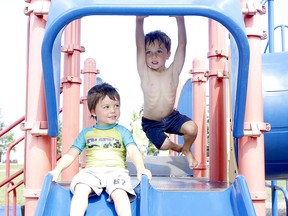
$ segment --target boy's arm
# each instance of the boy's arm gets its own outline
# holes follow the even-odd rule
[[[56,167],[51,171],[49,172],[52,174],[53,178],[52,180],[56,182],[61,172],[66,168],[72,164],[75,159],[79,156],[79,152],[78,150],[74,148],[70,148],[66,154],[64,154],[58,162]]]
[[[152,176],[150,170],[146,169],[144,165],[144,160],[143,162],[142,156],[139,150],[136,145],[137,144],[130,144],[127,146],[127,150],[128,154],[136,168],[137,172],[137,177],[140,182],[141,179],[141,177],[144,173],[148,178],[150,182],[152,178]]]
[[[139,75],[140,75],[141,72],[146,65],[145,50],[145,46],[144,29],[143,31],[144,26],[144,22],[145,16],[136,16],[136,29],[135,36],[137,53],[137,67]]]
[[[174,18],[176,18],[178,29],[178,43],[174,58],[173,62],[174,66],[174,67],[178,72],[180,74],[183,67],[185,61],[186,51],[187,38],[186,33],[185,23],[184,16],[178,16]]]

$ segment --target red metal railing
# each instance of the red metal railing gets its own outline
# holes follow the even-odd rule
[[[6,185],[5,198],[5,216],[9,216],[9,196],[10,192],[13,192],[13,216],[16,216],[17,194],[17,193],[16,189],[23,184],[24,184],[24,179],[20,180],[19,182],[15,184],[14,182],[17,177],[24,173],[24,168],[21,169],[15,173],[11,175],[11,172],[10,155],[13,148],[24,140],[24,136],[21,137],[15,141],[8,147],[6,157],[6,178],[1,182],[0,183],[0,188],[5,185]],[[25,120],[25,116],[16,121],[6,128],[1,131],[0,132],[0,137],[1,137],[23,122]]]

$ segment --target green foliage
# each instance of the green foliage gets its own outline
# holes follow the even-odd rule
[[[7,151],[7,147],[8,149],[9,145],[13,143],[15,139],[14,136],[14,134],[10,131],[8,132],[2,136],[0,138],[0,161],[2,161],[2,157]],[[5,124],[2,120],[1,109],[0,110],[0,131],[4,129],[5,128]],[[14,151],[16,150],[14,149],[13,149]]]
[[[57,140],[57,155],[60,155],[62,152],[62,122],[59,121],[59,128]]]
[[[151,141],[149,141],[148,147],[148,151],[147,155],[158,155],[159,151]]]
[[[131,126],[132,122],[134,122],[139,118],[138,114],[134,111],[132,117],[131,118],[130,124]]]

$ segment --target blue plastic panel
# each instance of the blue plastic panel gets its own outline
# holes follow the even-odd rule
[[[192,101],[193,95],[192,80],[190,79],[188,79],[185,83],[181,91],[179,99],[177,108],[180,113],[185,115],[192,119],[192,115],[193,111],[192,109],[193,105],[193,99]],[[183,144],[184,142],[184,137],[182,136],[178,136],[178,142],[179,144]],[[192,147],[193,149],[193,146]]]
[[[263,84],[263,94],[264,122],[271,124],[271,130],[264,133],[265,147],[265,167],[266,179],[274,180],[279,179],[288,179],[288,101],[288,55],[287,51],[282,53],[277,53],[263,54],[262,60],[263,64],[262,68],[263,74],[262,82]]]

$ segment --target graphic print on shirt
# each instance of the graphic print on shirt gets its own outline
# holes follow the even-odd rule
[[[87,147],[90,148],[96,147],[111,148],[121,148],[121,144],[119,140],[114,138],[110,138],[108,137],[106,138],[102,137],[100,138],[88,138],[86,142],[87,142]]]

